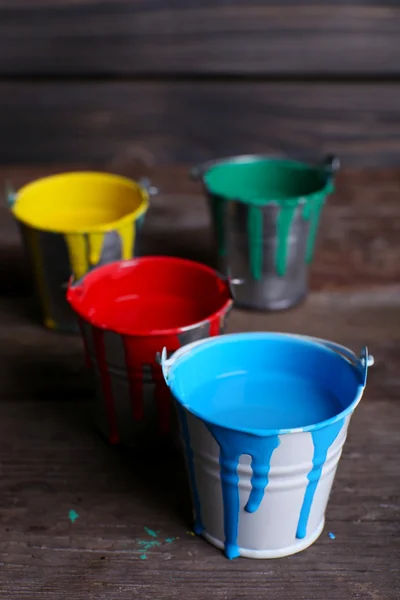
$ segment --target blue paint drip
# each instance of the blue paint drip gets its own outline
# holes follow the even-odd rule
[[[220,446],[220,475],[222,490],[224,513],[225,554],[230,560],[239,556],[239,549],[237,542],[240,509],[239,488],[239,477],[237,472],[240,456],[245,453],[251,456],[253,473],[252,480],[252,489],[246,507],[247,512],[255,512],[260,506],[268,480],[270,462],[273,452],[280,442],[278,434],[264,438],[241,432],[234,431],[215,425],[207,424],[208,429]]]
[[[252,488],[245,510],[250,513],[256,512],[260,505],[264,496],[264,491],[268,484],[268,478],[271,458],[274,451],[280,443],[279,436],[275,435],[270,437],[264,438],[259,446],[259,451],[252,454],[252,471],[253,473],[251,481]]]
[[[203,532],[204,528],[201,517],[200,499],[199,498],[196,482],[193,457],[193,452],[190,441],[190,437],[186,414],[184,409],[178,402],[177,405],[178,414],[181,426],[183,440],[185,445],[187,462],[188,465],[189,477],[192,493],[195,515],[195,522],[193,528],[194,532],[199,535]]]
[[[329,532],[328,535],[331,540],[332,540],[336,539],[336,535],[332,532]]]
[[[303,539],[306,537],[308,520],[313,500],[327,455],[329,449],[337,437],[345,421],[342,419],[329,426],[317,429],[311,432],[314,446],[313,465],[311,470],[308,475],[309,482],[307,486],[300,514],[296,536],[299,539]]]

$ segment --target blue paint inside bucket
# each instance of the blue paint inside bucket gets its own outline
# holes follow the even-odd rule
[[[361,396],[365,383],[367,365],[361,368],[326,346],[310,339],[280,334],[256,333],[227,335],[205,341],[188,349],[171,365],[168,380],[171,390],[178,403],[185,444],[196,514],[196,531],[202,531],[199,496],[197,492],[190,437],[184,408],[202,420],[220,447],[220,474],[224,511],[225,554],[231,559],[239,555],[237,540],[240,510],[238,464],[241,455],[250,455],[252,462],[251,492],[245,508],[246,512],[255,512],[259,507],[268,488],[268,477],[271,459],[280,442],[280,436],[299,431],[309,431],[314,445],[312,467],[308,475],[308,483],[298,521],[296,536],[300,540],[307,535],[307,524],[314,496],[329,449],[339,434],[347,414],[353,411]]]

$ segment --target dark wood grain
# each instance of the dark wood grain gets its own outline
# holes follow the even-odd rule
[[[346,290],[356,292],[374,286],[400,284],[400,248],[399,241],[400,219],[400,173],[399,169],[369,170],[344,170],[338,176],[336,193],[329,198],[322,217],[317,250],[311,273],[311,286],[313,290],[326,292]],[[104,164],[99,168],[136,177],[148,176],[160,190],[159,194],[151,199],[151,205],[143,230],[141,252],[145,254],[166,254],[187,257],[214,265],[215,257],[208,208],[200,185],[189,180],[187,166],[147,166],[138,159],[128,157],[120,162]],[[23,254],[17,228],[3,199],[0,208],[0,236],[2,247],[0,255],[0,293],[10,295],[25,293],[28,287],[23,261]],[[74,169],[76,165],[63,164],[50,167],[4,167],[0,169],[0,180],[11,182],[16,189],[25,183],[46,174]],[[87,164],[85,168],[98,168],[94,165]]]
[[[370,166],[397,164],[400,156],[400,84],[359,84],[198,82],[119,83],[33,83],[0,83],[0,162],[85,161],[112,161],[117,163],[130,157],[141,157],[146,163],[196,162],[230,154],[254,152],[285,152],[298,155],[309,154],[316,156],[336,151],[344,164]]]
[[[400,75],[400,9],[395,1],[307,2],[300,0],[280,2],[276,0],[243,2],[221,0],[217,2],[144,0],[128,1],[63,0],[49,1],[16,0],[0,3],[0,74],[110,74],[114,75],[165,74],[302,75],[334,74],[395,75]]]
[[[142,600],[185,598],[227,600],[299,600],[397,600],[400,588],[399,552],[400,376],[400,293],[398,232],[400,227],[399,201],[400,171],[387,169],[380,171],[345,171],[339,176],[337,193],[326,208],[314,272],[314,289],[303,305],[283,313],[266,314],[233,310],[228,331],[259,330],[288,331],[325,337],[346,344],[357,352],[367,343],[376,360],[370,371],[366,394],[353,418],[329,503],[325,532],[310,549],[292,557],[269,561],[240,559],[230,562],[217,550],[190,533],[190,512],[185,476],[178,454],[153,455],[133,454],[109,448],[92,427],[86,411],[94,392],[84,366],[80,338],[44,331],[31,317],[31,301],[21,283],[23,261],[17,234],[4,203],[0,209],[0,264],[2,286],[0,290],[0,594],[4,600],[46,599],[107,600],[135,598]],[[206,207],[198,186],[185,178],[186,167],[150,167],[127,160],[113,170],[137,177],[146,173],[163,190],[154,200],[144,229],[149,251],[162,249],[199,258],[211,258]],[[47,173],[66,170],[66,164],[43,168],[1,167],[0,180],[11,179],[16,186]],[[143,554],[140,542],[149,538],[144,527],[159,531],[160,545]],[[71,508],[80,515],[72,525],[68,515]],[[335,532],[336,540],[329,539],[328,532]]]

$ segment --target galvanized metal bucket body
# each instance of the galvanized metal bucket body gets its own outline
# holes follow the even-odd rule
[[[67,285],[71,274],[77,278],[82,277],[85,273],[98,266],[121,259],[135,256],[138,252],[138,234],[148,207],[149,192],[156,192],[147,180],[137,183],[128,179],[107,173],[75,172],[47,177],[33,182],[23,187],[16,193],[8,189],[7,193],[9,206],[19,225],[27,259],[33,278],[34,288],[45,326],[52,329],[70,332],[79,332],[77,321],[65,298]],[[90,190],[93,202],[101,185],[104,191],[99,198],[99,204],[103,203],[110,216],[109,223],[102,221],[89,226],[83,221],[79,224],[79,210],[85,211],[85,191]],[[53,202],[60,210],[60,224],[54,232],[46,221],[46,199],[41,204],[41,193],[47,198],[55,184]],[[74,207],[70,210],[78,215],[78,220],[72,229],[67,222],[63,225],[63,197],[57,197],[57,189],[63,194],[74,194]],[[114,212],[121,189],[127,203],[126,213],[114,219]],[[86,187],[76,193],[76,186],[81,179]],[[90,187],[92,181],[95,187],[92,191]]]
[[[318,538],[324,527],[325,511],[352,413],[361,399],[366,383],[367,366],[374,363],[365,348],[359,358],[346,348],[328,341],[283,334],[260,334],[228,334],[221,345],[219,340],[206,340],[187,346],[168,358],[165,353],[161,361],[165,378],[176,400],[185,450],[188,473],[192,494],[195,531],[216,547],[225,550],[226,557],[277,558],[296,553],[308,547]],[[252,338],[284,336],[319,346],[324,350],[337,355],[338,362],[343,361],[343,368],[353,373],[355,378],[354,397],[341,413],[315,426],[269,431],[232,430],[229,425],[223,426],[222,417],[218,425],[215,420],[206,418],[192,407],[189,391],[183,382],[180,367],[195,373],[202,369],[195,352],[220,345],[220,357],[230,337],[235,344],[245,337]],[[235,446],[235,435],[241,436],[242,449]],[[257,455],[262,461],[256,462]],[[339,372],[331,375],[341,376]]]
[[[208,163],[193,170],[192,177],[201,179],[208,198],[216,242],[219,269],[239,284],[235,290],[236,305],[262,310],[275,310],[286,309],[299,303],[307,295],[309,266],[312,261],[320,216],[326,196],[333,191],[333,177],[339,167],[338,159],[328,156],[321,165],[309,165],[296,161],[290,161],[258,155],[237,157]],[[287,177],[296,177],[300,173],[309,171],[312,185],[309,190],[300,176],[298,188],[293,184],[287,197],[279,198],[281,191],[279,181],[273,181],[273,188],[270,193],[268,180],[260,187],[265,189],[265,197],[257,196],[261,190],[255,189],[253,198],[250,178],[248,192],[242,196],[243,180],[238,183],[238,191],[235,190],[235,169],[259,164],[261,168],[274,164],[287,170]],[[227,179],[228,185],[215,186],[211,176],[228,165],[234,177]],[[286,179],[282,176],[283,185],[287,185]]]
[[[93,408],[93,417],[97,426],[110,443],[133,447],[146,447],[169,440],[176,441],[179,430],[172,405],[170,392],[164,381],[158,357],[161,348],[166,347],[171,353],[188,343],[224,332],[227,317],[233,304],[228,282],[211,269],[195,262],[166,257],[146,257],[130,261],[121,261],[99,268],[85,276],[78,282],[70,284],[67,297],[79,317],[87,361],[94,375],[96,390],[96,399]],[[221,300],[218,309],[199,322],[169,330],[137,331],[111,330],[102,325],[82,307],[82,298],[95,282],[100,282],[108,273],[117,280],[122,271],[129,275],[129,266],[135,263],[147,264],[156,263],[163,272],[169,264],[184,265],[191,269],[206,270],[220,287]],[[103,288],[106,295],[109,287],[105,278]],[[164,309],[161,297],[158,310]],[[124,311],[122,302],[117,310]]]

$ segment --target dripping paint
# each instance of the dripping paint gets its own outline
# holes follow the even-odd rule
[[[305,258],[307,263],[311,263],[313,255],[315,244],[319,223],[320,217],[324,203],[324,198],[312,201],[310,201],[305,203],[303,209],[303,218],[310,222],[306,250],[306,256]]]
[[[92,267],[97,266],[100,260],[105,237],[108,232],[96,232],[88,234],[84,233],[75,232],[73,233],[64,234],[64,238],[66,242],[72,271],[76,279],[79,279],[87,273]],[[127,259],[132,258],[135,240],[136,226],[135,220],[116,227],[115,230],[120,237],[122,249],[122,259]]]
[[[252,276],[255,280],[260,280],[262,276],[263,258],[263,209],[257,206],[249,206],[248,211],[248,237],[249,247],[250,269]]]
[[[247,333],[229,335],[203,341],[186,352],[171,356],[163,366],[166,379],[176,400],[180,422],[192,495],[196,533],[202,533],[209,542],[224,549],[227,557],[232,559],[240,555],[262,558],[272,558],[300,551],[315,541],[322,531],[325,511],[336,467],[346,435],[345,422],[359,402],[365,385],[367,368],[366,349],[358,357],[349,350],[330,342],[281,334]]]
[[[237,543],[240,511],[239,478],[237,471],[241,455],[250,455],[252,459],[251,465],[252,469],[251,490],[248,501],[244,508],[245,512],[254,513],[259,509],[268,485],[268,474],[273,453],[280,443],[279,434],[263,438],[213,425],[207,424],[208,429],[218,443],[220,450],[220,476],[222,492],[224,515],[225,553],[228,559],[232,559],[240,555]],[[315,493],[329,449],[335,440],[343,425],[341,420],[325,428],[315,430],[311,433],[314,445],[313,466],[308,476],[309,482],[306,489],[297,529],[296,538],[303,539],[307,534],[307,525]],[[193,461],[193,453],[190,449],[192,466],[188,469],[193,471],[191,475],[192,485],[196,499],[196,513],[200,514],[200,505],[194,477]],[[187,453],[190,446],[190,440],[187,429],[184,436]],[[202,524],[198,531],[203,530]]]
[[[339,420],[331,425],[318,429],[313,430],[311,433],[314,447],[313,462],[312,469],[308,475],[308,483],[300,513],[299,521],[296,536],[299,540],[305,538],[307,533],[307,525],[315,492],[317,488],[327,456],[328,451],[331,446],[337,437],[343,425],[343,420]]]
[[[249,268],[252,278],[258,282],[262,278],[264,255],[266,251],[265,246],[263,221],[264,217],[263,212],[274,206],[266,204],[262,206],[256,205],[248,205],[247,228],[249,263]],[[299,208],[299,202],[291,203],[279,201],[276,222],[276,235],[275,268],[277,274],[283,278],[287,272],[290,243],[290,233],[296,212]],[[324,198],[313,199],[304,201],[302,212],[303,219],[310,222],[308,231],[304,261],[308,263],[312,261],[320,217],[324,203]],[[212,204],[212,213],[216,228],[219,247],[219,256],[224,257],[227,253],[225,241],[226,233],[226,225],[224,220],[223,203],[221,199],[213,199]]]
[[[182,259],[166,257],[145,257],[126,262],[117,261],[92,270],[81,280],[69,286],[67,299],[79,316],[85,343],[86,326],[92,324],[94,355],[91,357],[99,373],[110,433],[109,438],[112,443],[120,441],[136,445],[136,433],[146,442],[155,435],[169,433],[171,422],[171,393],[164,380],[161,368],[156,359],[157,353],[165,346],[172,352],[189,342],[208,336],[217,336],[220,332],[220,325],[233,303],[228,282],[212,269],[204,265]],[[98,294],[99,282],[104,286],[106,293]],[[171,278],[177,289],[176,295],[171,292]],[[158,428],[153,427],[153,413],[157,416]],[[134,426],[139,421],[144,423],[140,426]]]
[[[228,559],[232,559],[240,555],[237,543],[240,510],[239,491],[239,477],[237,472],[240,456],[245,453],[252,457],[252,469],[251,492],[245,510],[250,513],[256,512],[262,501],[268,482],[268,476],[272,454],[280,443],[278,435],[262,438],[257,437],[250,434],[235,431],[209,424],[208,428],[220,447],[220,475],[222,491],[224,514],[225,553]]]

